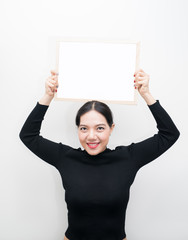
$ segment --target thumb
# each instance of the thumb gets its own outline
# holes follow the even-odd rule
[[[51,70],[51,75],[53,76],[58,75],[58,72],[55,70]]]

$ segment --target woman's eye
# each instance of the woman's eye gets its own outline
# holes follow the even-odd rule
[[[98,127],[97,130],[102,131],[104,130],[104,127]]]
[[[88,129],[84,127],[81,127],[80,130],[82,131],[86,131]]]

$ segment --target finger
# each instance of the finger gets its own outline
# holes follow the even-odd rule
[[[138,72],[139,71],[135,71],[134,76],[135,78],[136,76]]]
[[[54,75],[49,78],[56,81],[57,81],[58,77],[57,75]]]
[[[53,84],[57,83],[56,82],[55,80],[51,79],[49,79],[49,82]]]
[[[52,91],[51,87],[47,87],[47,89],[48,93],[52,92]]]
[[[135,84],[142,85],[146,83],[148,82],[144,80],[140,80],[142,81],[139,81]]]
[[[138,80],[139,82],[146,79],[145,77],[138,77]]]
[[[54,88],[55,86],[53,83],[49,82],[46,84],[50,87]]]
[[[54,85],[57,89],[59,87],[58,80],[58,76],[57,75],[53,75],[55,76],[48,77],[47,81],[48,81],[53,84],[54,84]]]
[[[57,88],[59,87],[58,79],[56,79],[55,82],[56,89]]]
[[[53,76],[58,75],[58,72],[55,70],[51,70],[51,75]]]
[[[134,85],[135,87],[139,87],[140,85],[147,86],[148,85],[146,81],[143,80],[143,81],[136,82]]]
[[[138,72],[135,77],[135,78],[142,77],[146,76],[146,74],[142,72]]]
[[[58,81],[58,77],[56,76],[50,77],[54,80],[52,80],[56,87],[58,87],[59,86]]]
[[[49,77],[46,79],[46,83],[49,82],[53,83],[54,82],[55,84],[56,80],[51,77]]]
[[[49,83],[53,85],[54,87],[58,85],[58,81],[56,80],[51,79],[51,78],[50,76],[47,80],[47,85]]]
[[[47,87],[47,93],[52,96],[54,94],[51,88],[49,87]]]
[[[134,74],[135,77],[138,73],[139,72],[144,72],[141,68],[137,70],[136,70]]]
[[[54,93],[55,91],[55,89],[50,87],[51,92]]]
[[[53,82],[53,83],[56,88],[60,87],[59,86],[58,80],[54,81]]]

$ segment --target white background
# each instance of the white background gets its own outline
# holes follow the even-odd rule
[[[54,38],[58,36],[116,38],[130,40],[139,39],[141,43],[141,66],[150,76],[150,91],[171,116],[181,133],[178,142],[158,159],[140,169],[132,186],[130,200],[127,211],[126,230],[128,240],[188,240],[188,234],[187,226],[188,220],[188,210],[187,205],[188,199],[187,176],[188,164],[187,141],[188,130],[187,125],[187,78],[188,34],[187,30],[188,14],[188,4],[186,0],[95,0],[67,0],[39,0],[35,1],[17,0],[1,0],[0,7],[0,77],[1,85],[0,104],[1,108],[0,161],[0,240],[62,240],[67,226],[67,213],[60,175],[56,169],[38,158],[23,145],[19,138],[19,133],[24,122],[30,112],[44,93],[44,81],[55,66],[55,53]],[[111,104],[116,127],[111,137],[109,147],[113,148],[118,145],[125,145],[142,140],[153,135],[157,131],[155,122],[144,100],[139,96],[138,106],[119,105]],[[54,141],[69,144],[74,147],[79,147],[74,119],[77,110],[83,103],[53,101],[45,117],[41,131],[42,135]]]

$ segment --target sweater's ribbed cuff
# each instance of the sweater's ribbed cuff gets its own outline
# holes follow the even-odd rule
[[[40,104],[38,101],[37,103],[37,107],[46,108],[50,107],[48,106],[50,105],[46,105]]]
[[[40,115],[44,115],[49,107],[48,105],[43,105],[38,102],[37,103],[35,108]]]
[[[153,110],[156,109],[159,105],[160,107],[160,103],[159,100],[155,100],[157,101],[151,105],[146,105],[151,109],[149,110]]]

